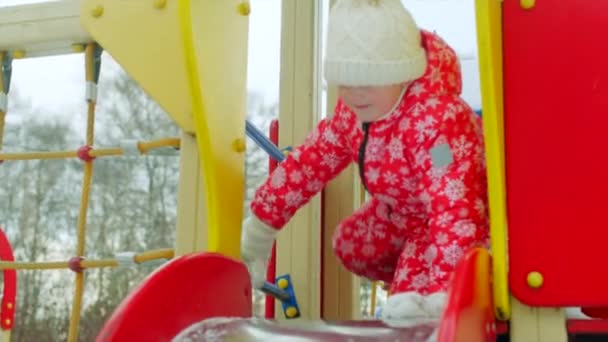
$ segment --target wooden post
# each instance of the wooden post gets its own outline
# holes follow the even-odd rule
[[[359,185],[358,176],[355,165],[351,165],[339,176],[327,185],[324,191],[323,226],[323,282],[322,286],[323,294],[322,310],[324,319],[331,320],[347,320],[360,318],[360,279],[344,268],[334,254],[332,243],[333,235],[340,222],[354,212],[360,205],[364,197],[362,196],[363,190]],[[329,88],[327,99],[327,108],[328,116],[332,115],[337,99],[337,92],[335,88]]]
[[[312,131],[316,123],[315,112],[316,105],[315,58],[315,7],[319,1],[303,0],[292,0],[282,2],[281,72],[279,146],[296,146],[302,143],[307,135]],[[293,281],[303,319],[320,319],[320,198],[316,195],[307,205],[300,209],[278,236],[277,243],[277,275],[289,273]],[[282,308],[277,307],[277,313],[282,312]],[[277,314],[277,318],[282,318],[283,314]]]
[[[183,132],[181,137],[180,154],[180,167],[178,191],[175,248],[175,255],[178,256],[197,251],[202,251],[207,250],[207,232],[205,216],[206,212],[204,185],[201,176],[201,168],[196,139],[193,135]]]

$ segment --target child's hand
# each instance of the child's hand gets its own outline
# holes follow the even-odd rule
[[[252,215],[243,224],[241,239],[241,257],[246,264],[250,273],[253,287],[259,289],[263,286],[266,275],[267,262],[270,256],[275,239],[278,232],[276,229],[268,226]]]

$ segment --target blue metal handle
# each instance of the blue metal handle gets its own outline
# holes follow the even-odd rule
[[[247,120],[246,123],[246,132],[249,137],[256,142],[256,144],[264,150],[274,159],[280,162],[284,160],[285,156],[283,152],[273,143],[260,131],[252,124]]]
[[[261,289],[262,291],[263,292],[281,301],[282,302],[286,301],[290,299],[290,295],[287,291],[283,290],[272,284],[266,281]]]

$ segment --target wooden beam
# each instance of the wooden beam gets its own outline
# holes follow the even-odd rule
[[[83,45],[93,40],[80,23],[80,0],[62,0],[41,3],[4,7],[0,8],[0,51],[10,51],[17,57],[36,57],[65,54],[83,51]]]
[[[517,342],[567,342],[568,338],[565,312],[560,308],[531,307],[524,304],[512,297],[511,302],[510,335],[510,341]]]

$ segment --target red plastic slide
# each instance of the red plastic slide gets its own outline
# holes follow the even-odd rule
[[[439,342],[477,342],[496,341],[496,327],[493,307],[491,283],[491,257],[486,249],[478,248],[470,252],[459,264],[454,274],[453,282],[449,291],[448,302],[441,321],[438,339]]]
[[[240,262],[218,254],[210,253],[197,253],[176,258],[161,267],[152,274],[122,302],[97,337],[97,342],[148,341],[168,341],[193,324],[212,317],[250,317],[252,312],[251,285],[246,267]]]

